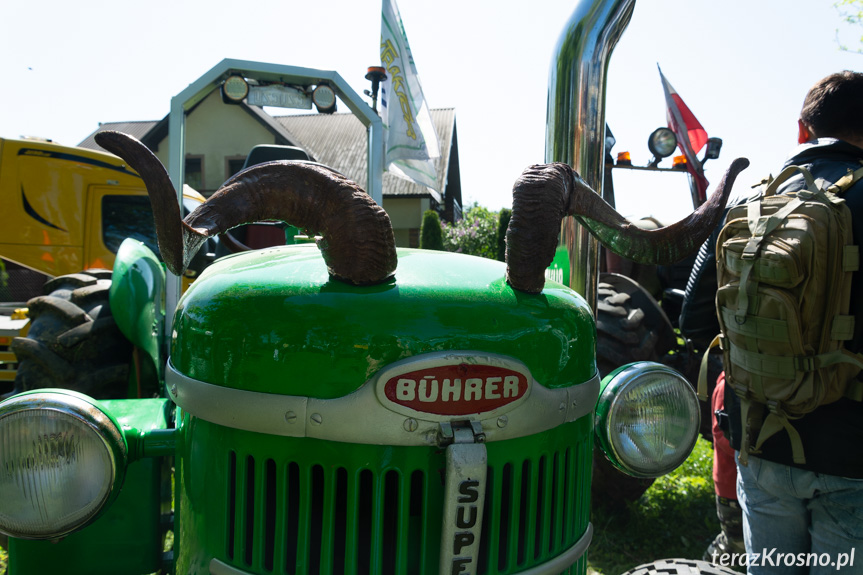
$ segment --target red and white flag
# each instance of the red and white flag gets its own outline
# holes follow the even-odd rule
[[[659,69],[667,106],[667,118],[668,126],[676,135],[679,147],[686,158],[687,170],[694,179],[698,194],[699,200],[704,201],[706,197],[706,191],[709,183],[704,175],[701,163],[696,156],[707,142],[708,136],[706,131],[662,73]]]

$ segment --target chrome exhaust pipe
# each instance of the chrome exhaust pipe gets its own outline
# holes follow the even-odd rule
[[[564,162],[573,167],[587,184],[595,190],[602,190],[605,150],[605,86],[609,57],[630,20],[636,0],[582,0],[567,23],[559,40],[551,63],[547,112],[545,163]],[[599,262],[597,241],[572,217],[566,217],[561,227],[561,240],[568,249],[570,268],[570,287],[582,295],[594,310],[596,305]]]

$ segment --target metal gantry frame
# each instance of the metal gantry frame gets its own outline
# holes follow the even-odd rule
[[[175,188],[178,192],[178,202],[182,202],[185,160],[185,118],[187,113],[214,90],[219,89],[223,81],[232,74],[239,74],[253,80],[306,86],[324,83],[332,87],[338,97],[363,124],[367,130],[368,145],[367,150],[367,173],[366,190],[375,202],[382,206],[383,140],[383,125],[380,116],[347,83],[337,72],[299,67],[232,59],[224,59],[172,99],[169,118],[169,160],[168,171]],[[178,303],[181,289],[179,277],[167,271],[166,308],[172,314]],[[165,326],[165,337],[170,337],[172,328],[169,320]]]

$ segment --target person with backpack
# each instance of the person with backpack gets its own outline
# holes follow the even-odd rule
[[[798,124],[798,145],[786,162],[782,173],[766,188],[763,199],[732,209],[717,242],[718,285],[717,306],[726,374],[725,399],[731,445],[737,453],[737,495],[741,507],[749,573],[818,573],[825,572],[863,573],[863,331],[863,283],[857,246],[863,241],[863,73],[843,71],[819,80],[806,95]]]

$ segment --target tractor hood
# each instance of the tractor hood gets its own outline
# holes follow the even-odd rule
[[[506,266],[501,262],[453,253],[398,249],[399,267],[394,277],[379,285],[356,287],[330,277],[321,254],[313,245],[279,247],[227,257],[210,266],[182,297],[174,319],[170,362],[179,373],[203,382],[237,389],[325,399],[346,396],[359,388],[381,369],[397,361],[427,353],[445,351],[473,351],[516,358],[525,364],[534,380],[551,389],[589,381],[595,374],[595,326],[589,307],[577,293],[551,281],[540,294],[526,294],[512,289],[505,281]]]

